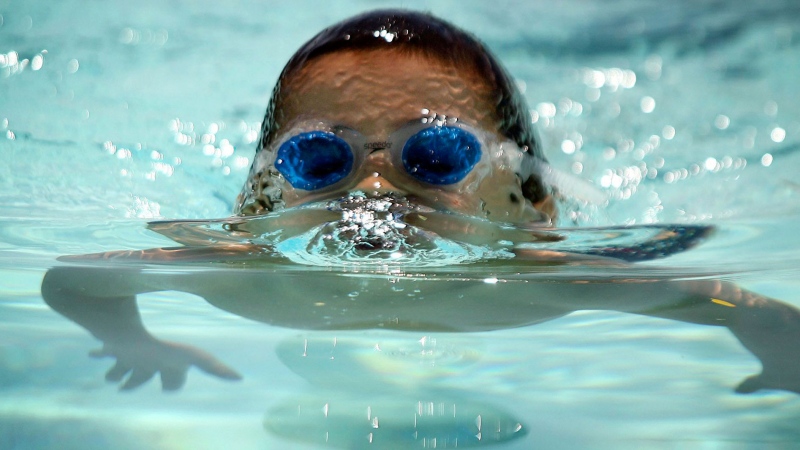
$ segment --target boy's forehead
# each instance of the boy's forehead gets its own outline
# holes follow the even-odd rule
[[[365,134],[388,134],[412,120],[433,114],[447,115],[492,132],[497,132],[499,122],[496,111],[499,95],[488,82],[480,77],[470,68],[432,58],[415,51],[400,51],[388,49],[370,50],[345,50],[314,58],[295,74],[283,81],[280,100],[276,111],[278,124],[283,127],[290,126],[295,121],[318,119],[339,125],[349,126]]]

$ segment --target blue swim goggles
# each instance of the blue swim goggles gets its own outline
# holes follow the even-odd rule
[[[408,175],[417,180],[431,185],[444,186],[458,184],[474,169],[481,159],[484,152],[481,140],[476,135],[476,131],[457,122],[422,123],[418,121],[393,133],[386,141],[370,142],[357,131],[344,127],[312,126],[310,131],[300,131],[278,142],[274,163],[275,168],[296,190],[315,191],[338,185],[348,178],[366,157],[374,151],[385,150],[390,152],[395,167],[402,167]]]

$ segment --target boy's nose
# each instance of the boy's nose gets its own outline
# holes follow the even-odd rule
[[[361,177],[354,189],[366,192],[376,192],[380,194],[391,192],[402,192],[399,188],[389,180],[395,178],[394,174],[395,170],[392,164],[390,154],[384,150],[376,151],[367,156],[361,169]]]
[[[362,178],[355,187],[354,189],[369,193],[376,192],[380,194],[390,192],[397,192],[400,190],[381,174],[377,172],[373,172]]]

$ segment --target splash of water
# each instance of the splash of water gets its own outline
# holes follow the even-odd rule
[[[403,250],[409,241],[425,245],[430,239],[422,231],[403,222],[403,218],[407,213],[417,211],[420,207],[409,202],[406,198],[388,195],[377,197],[368,197],[361,193],[356,193],[328,204],[328,210],[341,212],[342,218],[337,222],[327,224],[321,231],[325,250],[340,254],[354,252],[365,255],[388,256]]]
[[[380,196],[369,196],[359,191],[337,200],[328,202],[327,209],[342,214],[338,221],[326,222],[304,233],[281,242],[277,248],[283,255],[298,263],[318,265],[339,265],[370,264],[416,266],[440,266],[473,262],[486,258],[511,257],[504,252],[486,247],[447,239],[435,233],[407,223],[404,219],[409,214],[421,214],[434,211],[404,197],[390,193]]]

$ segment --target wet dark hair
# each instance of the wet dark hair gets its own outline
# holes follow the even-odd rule
[[[544,159],[527,106],[516,85],[504,68],[485,46],[474,37],[451,24],[429,14],[400,10],[377,10],[353,17],[323,30],[300,48],[285,66],[274,89],[263,120],[259,151],[267,147],[276,136],[278,128],[275,113],[282,100],[282,86],[296,74],[309,62],[321,56],[343,50],[361,50],[390,49],[417,53],[472,70],[494,88],[496,95],[496,113],[500,123],[499,132],[514,142],[529,156]],[[538,176],[532,173],[520,174],[523,195],[534,204],[548,197],[548,191]],[[263,198],[260,209],[272,209],[270,202]],[[239,210],[245,201],[240,196]],[[258,194],[251,191],[249,196]]]

